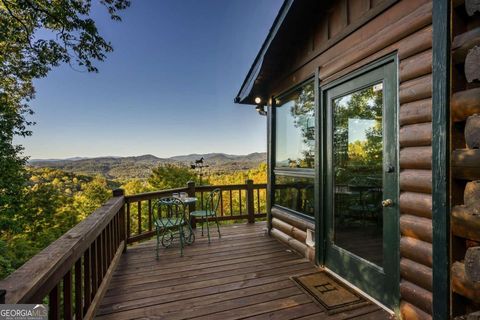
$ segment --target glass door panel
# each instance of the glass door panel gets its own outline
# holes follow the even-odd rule
[[[381,202],[383,198],[382,166],[383,162],[382,116],[383,102],[383,84],[380,82],[344,96],[334,99],[332,103],[333,111],[333,137],[334,230],[334,244],[380,267],[383,262],[383,240],[382,209]]]

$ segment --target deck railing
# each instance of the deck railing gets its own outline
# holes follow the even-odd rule
[[[190,183],[184,188],[182,188],[125,196],[122,189],[115,190],[112,198],[85,219],[27,262],[8,277],[0,282],[0,303],[18,304],[23,303],[44,303],[49,305],[49,319],[92,319],[107,289],[112,275],[127,244],[153,236],[153,215],[152,206],[157,199],[178,192],[187,192],[191,196],[197,196],[199,200],[196,206],[201,206],[207,193],[219,187],[221,192],[219,215],[220,220],[235,220],[246,219],[250,222],[265,216],[266,184],[254,184],[250,179],[243,185],[200,186]],[[189,210],[196,209],[193,204]]]
[[[195,206],[198,208],[203,208],[207,197],[210,192],[217,188],[221,189],[220,196],[220,202],[218,212],[219,220],[239,220],[246,219],[252,223],[258,218],[265,217],[266,209],[266,184],[254,184],[252,180],[246,180],[246,184],[229,185],[197,186],[192,182],[188,183],[186,187],[126,196],[125,197],[127,220],[127,243],[131,243],[151,237],[155,233],[153,223],[154,218],[153,205],[155,201],[163,197],[170,196],[174,193],[186,192],[192,197],[197,197],[197,204],[190,206],[189,210],[194,210]]]

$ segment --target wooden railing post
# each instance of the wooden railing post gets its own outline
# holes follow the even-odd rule
[[[247,209],[248,219],[248,223],[253,223],[255,222],[254,209],[254,195],[253,184],[253,180],[249,179],[245,181],[246,185],[246,199]]]
[[[187,184],[187,188],[188,188],[187,192],[189,197],[195,197],[195,182],[193,181],[189,181]],[[190,220],[191,227],[194,229],[196,229],[196,221],[195,217],[191,217]],[[189,205],[189,212],[195,211],[196,208],[194,203]]]
[[[128,236],[126,232],[126,228],[125,205],[125,200],[124,203],[121,208],[119,212],[119,222],[120,226],[119,230],[120,236],[120,241],[124,240],[125,244],[123,252],[126,252],[127,248],[127,240]],[[126,194],[125,193],[123,189],[117,189],[113,190],[113,197],[122,197]]]

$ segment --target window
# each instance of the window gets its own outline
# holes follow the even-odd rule
[[[314,168],[315,132],[315,120],[314,111],[315,107],[314,94],[314,84],[311,82],[294,91],[290,94],[277,99],[276,118],[276,153],[275,157],[276,161],[276,168]]]
[[[273,141],[275,146],[273,186],[274,194],[273,205],[285,208],[299,214],[313,219],[315,214],[314,205],[314,178],[315,158],[315,94],[314,81],[312,80],[279,97],[275,98],[276,105],[275,112],[275,128]]]
[[[306,177],[296,177],[280,175],[276,175],[274,189],[275,190],[274,199],[275,204],[280,206],[306,215],[313,218],[314,216],[314,178]]]

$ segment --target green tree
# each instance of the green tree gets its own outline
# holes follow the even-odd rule
[[[63,63],[82,68],[89,72],[97,72],[94,62],[104,60],[107,52],[112,51],[112,45],[100,35],[94,21],[89,17],[92,6],[92,0],[0,0],[0,213],[0,231],[18,229],[14,217],[22,202],[22,194],[25,181],[25,172],[23,168],[27,160],[22,154],[23,147],[13,144],[13,136],[28,136],[32,133],[28,128],[32,123],[26,118],[33,113],[28,104],[35,95],[33,80],[47,76],[51,68]],[[118,12],[130,6],[130,0],[99,0],[100,5],[105,6],[112,20],[120,20]]]
[[[165,164],[157,167],[152,170],[152,173],[148,180],[149,184],[154,188],[159,190],[175,188],[182,187],[186,186],[189,181],[193,181],[198,183],[198,179],[196,173],[187,167],[170,164]]]
[[[86,217],[98,208],[111,197],[111,192],[108,187],[107,182],[104,178],[98,176],[90,182],[82,184],[82,190],[74,196],[74,206],[77,211],[80,220]]]

